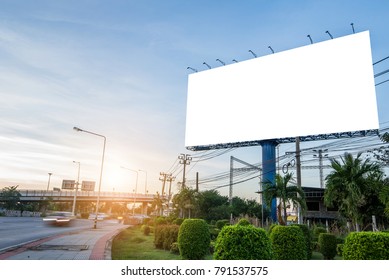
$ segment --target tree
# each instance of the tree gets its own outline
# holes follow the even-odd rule
[[[20,202],[21,193],[17,190],[18,186],[19,185],[16,186],[11,186],[3,188],[0,194],[5,202],[3,204],[5,208],[9,210],[13,210],[17,209]]]
[[[326,178],[326,188],[324,196],[324,201],[327,206],[332,207],[337,206],[342,214],[353,222],[356,226],[357,231],[359,231],[359,224],[362,220],[362,215],[361,208],[367,205],[368,197],[367,193],[370,188],[375,185],[378,185],[380,178],[382,178],[382,172],[380,167],[377,162],[372,162],[368,159],[363,160],[360,152],[355,159],[350,153],[345,153],[341,160],[333,159],[331,161],[331,166],[333,170]]]
[[[379,197],[380,201],[384,204],[385,209],[384,210],[386,216],[389,217],[389,180],[387,177],[384,181],[384,185],[381,189],[380,194],[379,192]]]
[[[384,204],[385,209],[384,210],[386,216],[389,217],[389,179],[385,178],[384,180],[383,178],[383,186],[382,186],[379,194],[379,198],[380,202]],[[383,146],[375,150],[371,151],[371,152],[375,158],[379,161],[384,165],[388,166],[389,164],[389,150],[387,146]],[[387,132],[382,135],[381,135],[380,139],[385,143],[389,143],[389,133]]]
[[[287,173],[283,178],[280,174],[276,174],[276,179],[274,184],[270,183],[264,183],[264,189],[263,193],[265,202],[266,201],[267,205],[271,205],[271,201],[274,199],[279,198],[280,202],[278,206],[279,210],[281,207],[283,211],[283,217],[279,216],[279,224],[285,225],[286,223],[287,215],[286,211],[288,202],[292,202],[294,204],[299,204],[302,210],[306,209],[305,195],[303,190],[299,187],[294,185],[289,185],[293,175],[292,173]]]
[[[259,219],[262,219],[262,211],[264,216],[264,219],[270,216],[270,211],[265,206],[263,210],[262,207],[262,205],[257,202],[257,201],[253,199],[250,199],[246,201],[247,205],[247,214],[251,217],[255,217]]]
[[[213,220],[218,220],[222,219],[229,218],[228,203],[228,198],[219,194],[218,190],[206,190],[199,193],[197,197],[197,206],[198,216],[204,219],[209,222]]]
[[[186,211],[188,214],[187,218],[191,218],[193,216],[192,213],[196,208],[197,196],[196,197],[197,192],[193,189],[191,189],[187,186],[183,186],[178,194],[175,195],[172,200],[173,204],[180,212],[179,217],[184,218]]]
[[[231,212],[234,217],[237,217],[241,215],[247,214],[248,210],[247,204],[245,200],[239,197],[236,197],[236,196],[232,198],[231,208]]]
[[[160,215],[162,216],[163,212],[163,204],[165,203],[165,199],[164,198],[160,196],[159,192],[158,191],[156,196],[154,196],[151,208],[155,211]]]

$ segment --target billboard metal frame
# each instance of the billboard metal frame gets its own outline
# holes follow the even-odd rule
[[[285,138],[273,139],[265,140],[247,141],[241,142],[227,143],[208,145],[193,146],[185,147],[189,150],[194,151],[201,151],[219,149],[237,148],[242,147],[260,146],[265,141],[271,141],[276,142],[279,144],[289,143],[293,143],[296,141],[296,137],[289,137]],[[313,135],[303,136],[299,136],[301,142],[313,141],[330,140],[344,138],[352,138],[359,137],[372,136],[379,135],[379,129],[373,129],[371,130],[365,130],[349,132],[336,133]]]

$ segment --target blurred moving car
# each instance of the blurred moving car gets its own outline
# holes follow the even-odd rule
[[[144,223],[145,219],[150,219],[150,217],[146,215],[141,214],[139,215],[130,215],[124,218],[124,224],[129,225],[139,225]]]
[[[104,213],[98,213],[97,216],[97,220],[104,220],[109,218],[110,216]],[[94,220],[96,216],[96,214],[94,213],[92,213],[90,214],[88,219]]]
[[[72,212],[58,211],[48,214],[46,217],[43,218],[44,223],[48,225],[59,226],[71,225],[72,223],[76,218],[73,214]]]

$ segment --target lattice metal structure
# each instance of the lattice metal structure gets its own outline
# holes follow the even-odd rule
[[[375,129],[371,130],[367,130],[348,132],[325,134],[314,135],[302,136],[299,137],[301,142],[314,141],[329,140],[345,138],[363,137],[368,136],[372,136],[379,135],[379,130]],[[252,140],[254,141],[249,141],[229,143],[218,144],[198,146],[193,146],[185,147],[189,150],[194,151],[199,151],[219,149],[237,148],[242,147],[260,146],[265,140]],[[287,138],[274,139],[270,140],[275,142],[279,144],[286,143],[293,143],[297,140],[295,137],[291,137]]]

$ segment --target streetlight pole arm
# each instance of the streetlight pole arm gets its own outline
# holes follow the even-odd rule
[[[83,132],[97,136],[102,137],[104,140],[103,148],[102,153],[102,160],[101,164],[100,177],[98,189],[98,195],[96,205],[96,214],[94,221],[94,229],[98,228],[97,227],[97,219],[99,207],[102,181],[103,170],[105,153],[106,141],[106,137],[103,135],[99,134],[76,127],[73,127],[74,130],[78,132]]]
[[[96,136],[103,137],[105,139],[107,138],[103,135],[99,134],[93,132],[78,128],[79,127],[73,127],[73,128],[75,131],[88,133]]]

